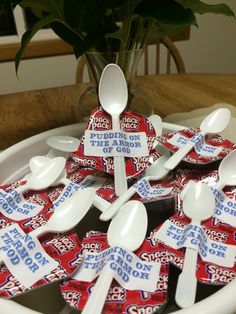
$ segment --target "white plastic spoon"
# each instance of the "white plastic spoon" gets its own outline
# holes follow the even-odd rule
[[[202,122],[200,126],[200,133],[204,136],[209,133],[214,133],[216,134],[222,132],[227,126],[230,120],[231,114],[228,108],[219,108],[208,115]],[[194,146],[193,142],[189,141],[170,157],[167,161],[164,166],[167,169],[171,170],[175,168],[187,154],[191,151]]]
[[[34,156],[30,161],[30,168],[32,172],[34,172],[38,170],[39,168],[43,168],[45,164],[49,161],[50,161],[49,157],[43,156]],[[94,198],[93,205],[101,211],[103,212],[103,211],[107,210],[110,205],[110,203],[101,197],[96,194]],[[60,175],[52,185],[64,184],[65,186],[69,184],[72,181],[66,178],[66,173],[65,168]]]
[[[82,219],[91,207],[95,194],[95,190],[92,188],[85,188],[87,189],[80,190],[75,193],[56,209],[50,218],[47,223],[30,232],[29,235],[33,236],[38,237],[50,232],[53,233],[59,233],[66,232],[74,228]],[[0,264],[4,263],[0,260]]]
[[[152,115],[147,119],[150,121],[154,128],[156,135],[157,136],[161,136],[162,134],[163,129],[163,125],[161,117],[155,114],[153,115]],[[155,140],[153,144],[153,145],[152,149],[157,150],[160,155],[163,155],[170,156],[170,150],[168,149],[163,145],[156,140]],[[152,163],[153,161],[152,155],[149,161]]]
[[[53,233],[66,232],[74,228],[82,219],[91,207],[95,194],[95,190],[92,188],[86,188],[76,192],[69,198],[65,201],[58,207],[56,209],[46,224],[41,226],[29,233],[29,234],[37,237],[49,232]]]
[[[151,123],[155,131],[157,137],[158,136],[162,135],[162,128],[163,130],[162,120],[160,116],[155,114],[148,117],[148,119]],[[156,140],[157,144],[159,143]]]
[[[192,182],[190,187],[184,197],[183,202],[183,210],[186,216],[191,219],[191,223],[196,224],[201,224],[201,221],[207,220],[213,215],[215,207],[215,199],[210,187],[203,183],[199,182]],[[194,304],[195,300],[197,283],[196,274],[196,270],[198,251],[194,249],[190,248],[186,248],[183,269],[181,273],[178,278],[177,287],[176,289],[175,300],[178,306],[182,308],[188,307]]]
[[[50,160],[50,162],[47,162],[46,166],[42,167],[40,167],[28,176],[26,184],[20,186],[16,189],[18,193],[22,193],[28,190],[39,190],[44,189],[52,185],[61,174],[65,166],[66,161],[65,158],[61,157],[57,157],[55,158]]]
[[[145,207],[141,202],[135,201],[130,201],[123,206],[118,213],[111,222],[109,226],[107,236],[108,242],[110,246],[120,246],[124,248],[129,251],[134,251],[138,249],[143,242],[146,234],[147,228],[147,213]],[[100,314],[104,305],[107,294],[113,279],[112,272],[109,267],[105,266],[100,274],[83,310],[81,314],[91,314],[93,313]]]
[[[74,152],[77,150],[80,143],[80,140],[74,137],[68,136],[55,136],[48,138],[47,141],[46,141],[49,146],[55,149],[66,152]]]
[[[74,137],[68,136],[64,136],[60,135],[62,136],[54,136],[47,139],[47,143],[51,148],[48,152],[46,157],[53,158],[61,156],[65,158],[66,159],[68,159],[70,151],[71,152],[73,152],[77,150],[80,143],[80,140]]]
[[[109,206],[107,210],[106,210],[100,215],[99,219],[105,221],[106,221],[112,218],[117,213],[122,205],[126,202],[135,194],[137,190],[134,186],[131,186],[123,195],[118,198]],[[168,158],[168,156],[161,156],[160,158],[155,161],[152,165],[147,168],[144,174],[145,178],[149,181],[154,180],[159,180],[163,178],[168,174],[169,170],[166,170],[163,165],[165,165],[164,164]]]
[[[112,121],[112,130],[116,132],[121,132],[120,123],[120,115],[124,110],[127,104],[128,96],[127,84],[123,73],[119,66],[111,63],[106,66],[102,72],[99,84],[98,91],[99,98],[101,105],[106,112],[111,115]],[[125,161],[124,157],[119,156],[119,157],[114,156],[114,172],[115,190],[115,194],[118,196],[122,195],[127,189],[127,183],[126,174]]]
[[[226,186],[232,186],[236,185],[236,150],[235,150],[231,152],[221,161],[218,171],[219,177],[219,181],[212,187],[220,190],[221,190]]]
[[[40,168],[44,169],[43,168],[47,163],[48,162],[50,161],[49,157],[45,156],[35,156],[31,158],[29,162],[29,166],[32,173],[33,173],[39,169]]]
[[[226,186],[236,186],[236,150],[234,150],[225,157],[221,162],[218,169],[219,179],[219,180],[215,185],[211,186],[216,189],[221,190]],[[181,192],[180,195],[180,199],[184,200],[183,199],[188,190],[191,186],[194,180],[190,180]]]

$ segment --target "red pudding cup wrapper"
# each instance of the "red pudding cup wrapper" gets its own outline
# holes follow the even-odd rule
[[[155,138],[155,131],[152,125],[147,118],[141,115],[134,113],[130,111],[124,111],[121,115],[121,129],[126,132],[144,132],[146,133],[149,152],[150,154]],[[107,157],[85,156],[84,153],[84,137],[83,135],[81,141],[77,151],[71,154],[72,159],[76,161],[80,166],[88,166],[96,169],[113,175],[114,173],[113,157]],[[111,117],[100,107],[93,110],[91,115],[86,129],[88,130],[103,131],[112,129]],[[140,175],[144,171],[148,165],[150,156],[146,156],[142,157],[125,158],[126,169],[126,173],[127,177],[131,177]]]
[[[191,150],[183,160],[190,163],[194,164],[198,164],[202,165],[217,161],[222,159],[232,151],[236,149],[236,144],[235,144],[229,140],[223,138],[217,134],[209,134],[205,136],[205,140],[206,144],[216,147],[221,147],[222,151],[216,156],[204,156],[197,153],[194,148]],[[174,154],[179,148],[175,145],[170,143],[169,141],[174,135],[179,134],[189,139],[190,139],[201,130],[199,128],[191,128],[185,129],[179,131],[173,132],[157,137],[158,141],[167,148]]]

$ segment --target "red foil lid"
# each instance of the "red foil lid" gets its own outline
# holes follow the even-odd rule
[[[129,111],[124,111],[121,115],[120,123],[122,131],[129,132],[145,132],[147,137],[148,147],[150,153],[155,139],[155,131],[153,127],[146,117]],[[85,156],[84,153],[84,136],[82,136],[81,141],[77,152],[71,153],[71,157],[81,166],[88,166],[96,169],[113,175],[114,172],[113,159],[112,157],[107,157]],[[112,129],[111,117],[100,107],[93,110],[91,115],[86,129],[89,130],[103,131]],[[126,173],[128,177],[138,176],[145,170],[149,163],[149,156],[141,157],[125,158],[126,168]]]
[[[221,152],[220,152],[218,156],[211,157],[198,154],[194,149],[191,150],[183,160],[193,164],[207,164],[222,159],[232,151],[236,149],[236,144],[235,144],[229,140],[222,138],[220,135],[216,134],[209,134],[205,136],[205,140],[206,144],[211,145],[217,147],[221,147],[223,148]],[[157,137],[157,140],[172,152],[176,152],[179,148],[176,146],[168,142],[168,140],[172,138],[174,135],[179,134],[187,138],[191,139],[194,135],[200,131],[200,129],[198,128],[188,128],[190,129],[185,129],[175,132],[173,132]]]

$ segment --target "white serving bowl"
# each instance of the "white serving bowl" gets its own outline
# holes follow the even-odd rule
[[[49,148],[46,142],[47,139],[52,136],[63,135],[71,136],[80,138],[84,130],[85,125],[76,123],[66,126],[50,130],[39,134],[22,141],[14,145],[0,153],[0,183],[1,185],[13,182],[22,178],[29,171],[28,162],[33,156],[40,155],[44,155],[48,152]],[[231,314],[236,313],[236,299],[235,295],[236,287],[236,279],[217,292],[189,308],[180,310],[173,313],[180,314]],[[0,313],[34,314],[43,313],[30,309],[11,300],[1,299],[0,300]],[[185,128],[183,126],[167,123],[163,123],[164,132],[175,131]],[[42,298],[42,303],[45,303],[44,297],[40,296],[40,295],[44,288],[37,288],[38,298]],[[70,307],[66,307],[59,313],[64,314],[70,314]],[[54,312],[52,308],[49,313],[58,314],[58,312]],[[57,301],[56,296],[54,296],[56,303]],[[25,294],[25,298],[28,298],[27,294]],[[54,298],[51,294],[49,298]]]

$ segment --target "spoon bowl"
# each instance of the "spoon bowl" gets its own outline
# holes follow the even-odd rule
[[[49,138],[46,141],[49,146],[55,149],[66,152],[74,152],[77,150],[80,143],[80,140],[74,137],[68,136],[53,136]]]
[[[202,122],[200,126],[200,133],[203,137],[204,136],[209,133],[213,134],[214,133],[216,134],[221,132],[226,128],[229,123],[231,115],[230,110],[226,108],[219,108],[211,113],[207,116],[205,118]],[[190,141],[188,141],[185,145],[180,148],[169,158],[165,164],[165,168],[170,170],[174,169],[189,152],[193,149],[194,145],[194,143]]]
[[[183,210],[186,216],[192,220],[192,222],[196,223],[200,223],[200,222],[208,219],[213,215],[215,207],[215,199],[210,187],[207,185],[200,182],[195,182],[193,180],[183,200]]]
[[[125,78],[121,69],[117,64],[109,63],[104,69],[101,76],[98,89],[99,99],[101,103],[104,110],[111,115],[120,115],[124,110],[126,108],[128,96],[127,84]]]
[[[235,150],[231,152],[221,161],[218,171],[219,175],[219,180],[214,187],[215,188],[219,189],[223,189],[225,185],[226,186],[232,186],[236,185],[236,150]]]
[[[129,201],[124,205],[120,208],[119,212],[112,220],[109,226],[107,235],[109,246],[121,246],[125,248],[130,251],[134,251],[138,249],[143,242],[146,234],[147,228],[147,214],[145,206],[141,202],[137,201]]]
[[[42,166],[38,168],[36,167],[34,172],[33,172],[28,176],[27,181],[25,185],[22,185],[16,189],[18,193],[22,193],[27,190],[39,190],[44,189],[52,185],[57,179],[61,174],[64,169],[66,161],[63,157],[56,157],[56,158],[48,160],[46,164],[47,165]],[[40,164],[42,164],[42,159],[40,159]],[[33,166],[34,168],[35,166],[35,162]]]
[[[192,220],[191,223],[198,225],[203,221],[209,219],[213,215],[215,207],[215,199],[210,187],[205,184],[200,182],[196,182],[192,181],[183,199],[183,210],[186,216]],[[187,247],[185,250],[185,255],[183,268],[181,274],[179,275],[176,289],[175,300],[178,305],[182,308],[188,307],[194,304],[196,295],[197,282],[196,275],[196,268],[198,253],[197,249],[189,248]]]
[[[45,156],[35,156],[31,158],[29,162],[29,166],[32,173],[33,173],[39,169],[40,168],[42,169],[46,165],[49,160],[49,158]]]
[[[226,127],[229,123],[231,115],[230,110],[227,108],[219,108],[211,113],[201,122],[200,129],[203,135],[204,135],[208,133],[212,133],[216,134],[222,132]]]
[[[54,212],[46,224],[32,231],[29,235],[33,235],[37,237],[49,232],[57,233],[62,232],[66,232],[74,228],[82,219],[90,208],[94,199],[95,195],[95,190],[92,188],[86,188],[80,190],[76,192],[69,198],[60,205]]]

